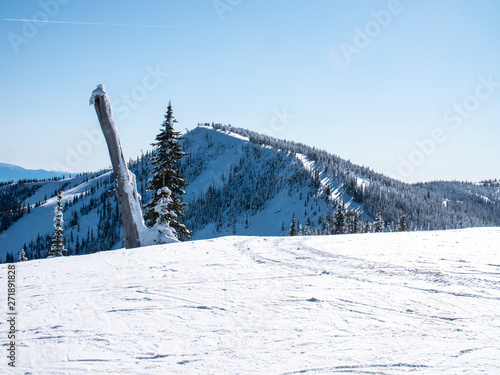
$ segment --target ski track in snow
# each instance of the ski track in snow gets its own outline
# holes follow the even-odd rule
[[[498,254],[500,228],[479,228],[466,230],[304,237],[230,237],[128,250],[119,250],[81,256],[33,261],[17,264],[18,342],[18,372],[11,371],[3,359],[1,373],[62,374],[104,373],[109,374],[316,374],[339,373],[373,374],[430,373],[497,373],[500,367],[500,317],[500,258]],[[6,265],[2,265],[1,283],[6,284]],[[6,296],[2,294],[1,305],[6,306]]]

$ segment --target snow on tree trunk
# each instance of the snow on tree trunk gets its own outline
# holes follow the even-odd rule
[[[125,248],[134,248],[146,245],[141,242],[141,236],[145,234],[146,228],[144,224],[140,200],[140,196],[137,191],[135,175],[129,171],[126,162],[124,158],[115,123],[112,114],[111,104],[103,85],[100,83],[92,93],[90,100],[90,105],[94,105],[99,121],[102,130],[107,143],[117,188],[116,194],[121,212],[124,235],[124,244]]]

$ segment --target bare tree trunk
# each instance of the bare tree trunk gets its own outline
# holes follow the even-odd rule
[[[140,201],[140,197],[137,191],[135,175],[128,168],[122,150],[114,120],[113,120],[111,107],[109,99],[103,85],[100,83],[92,93],[90,100],[90,105],[94,105],[100,125],[107,143],[114,174],[116,185],[116,194],[121,212],[124,235],[124,244],[126,248],[132,248],[141,247],[141,234],[145,229]]]

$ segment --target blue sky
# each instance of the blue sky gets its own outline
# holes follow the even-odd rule
[[[133,157],[148,149],[160,127],[168,102],[172,100],[179,130],[191,129],[199,122],[222,122],[318,147],[401,180],[412,182],[441,179],[473,181],[500,177],[500,21],[500,3],[494,0],[477,2],[467,1],[396,0],[386,1],[271,1],[249,0],[159,1],[29,0],[20,2],[6,1],[0,2],[0,127],[0,162],[16,164],[26,168],[63,169],[71,171],[89,171],[107,167],[110,162],[94,111],[87,102],[97,83],[104,84],[111,98],[125,156]],[[35,19],[48,22],[23,22],[18,19]]]

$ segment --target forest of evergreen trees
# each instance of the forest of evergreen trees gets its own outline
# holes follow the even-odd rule
[[[250,139],[243,147],[242,156],[205,190],[189,198],[189,204],[180,220],[189,230],[196,231],[213,222],[216,232],[234,229],[238,220],[257,214],[279,191],[306,192],[299,198],[304,201],[303,221],[292,224],[292,217],[282,224],[282,235],[302,235],[356,233],[405,230],[423,230],[446,229],[480,226],[500,226],[500,181],[492,180],[474,184],[461,182],[437,182],[417,184],[407,184],[387,177],[323,151],[298,143],[277,139],[227,125],[215,124],[203,124],[217,130],[230,131]],[[65,223],[65,244],[69,255],[86,254],[119,246],[122,237],[121,218],[116,198],[113,193],[114,181],[109,171],[78,175],[79,179],[65,180],[61,186],[63,192],[85,182],[86,189],[63,204]],[[26,199],[34,194],[44,182],[22,181],[14,184],[4,184],[0,188],[0,234],[32,209],[57,194],[57,189],[39,202],[26,203]],[[224,152],[224,145],[212,144],[210,137],[205,136],[203,149],[193,151],[190,147],[195,135],[188,133],[182,145],[187,155],[181,160],[180,171],[188,184],[207,169],[207,158],[215,158]],[[137,187],[144,204],[151,200],[152,192],[146,188],[151,177],[151,151],[128,163],[130,170],[136,175]],[[320,187],[319,173],[327,175],[364,208],[365,219],[360,212],[345,207],[348,202],[331,198],[331,192]],[[51,245],[51,235],[43,233],[28,241],[23,248],[28,259],[45,258]],[[299,152],[315,162],[316,172],[311,174],[295,156]],[[317,209],[319,200],[327,203],[328,210],[321,212]],[[8,253],[8,260],[18,261],[13,253]]]
[[[243,129],[221,124],[202,124],[219,130],[230,131],[248,138],[253,144],[269,146],[276,150],[281,150],[296,154],[304,154],[311,160],[315,161],[317,168],[333,178],[337,183],[342,184],[345,191],[357,202],[361,203],[369,217],[374,218],[379,211],[383,219],[389,226],[396,228],[402,216],[405,216],[409,230],[431,230],[500,225],[500,195],[497,188],[494,194],[494,189],[489,189],[491,197],[484,199],[486,192],[482,191],[474,192],[473,184],[457,183],[454,188],[452,183],[409,184],[396,180],[375,172],[365,167],[356,165],[339,157],[303,144],[274,138]],[[498,186],[498,182],[494,180],[483,182],[483,186]],[[469,187],[469,192],[464,186]]]

